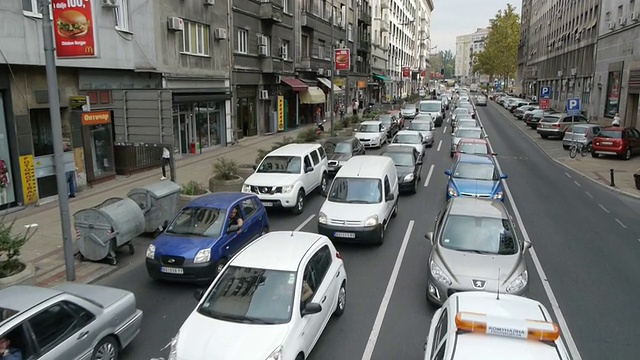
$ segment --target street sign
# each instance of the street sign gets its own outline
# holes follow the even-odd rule
[[[575,116],[580,115],[581,109],[580,99],[578,98],[571,98],[567,100],[567,114],[573,116]]]
[[[540,109],[546,110],[549,109],[550,105],[550,100],[548,99],[544,99],[544,98],[539,100],[539,105]]]
[[[541,89],[540,93],[540,97],[543,99],[549,99],[551,94],[551,87],[549,86],[542,86]]]

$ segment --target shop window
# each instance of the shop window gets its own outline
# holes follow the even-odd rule
[[[224,130],[223,123],[223,116],[221,102],[212,102],[210,103],[199,103],[195,109],[197,124],[196,123],[198,134],[198,140],[202,148],[206,148],[216,146],[221,143],[221,135]]]
[[[52,155],[54,153],[52,139],[52,133],[49,109],[34,109],[30,111],[32,137],[34,152],[34,156]]]
[[[113,146],[111,124],[99,124],[97,125],[87,126],[88,132],[90,152],[93,174],[93,179],[97,179],[114,173]]]
[[[620,71],[609,72],[604,113],[604,117],[612,117],[619,112],[619,105],[621,73]]]

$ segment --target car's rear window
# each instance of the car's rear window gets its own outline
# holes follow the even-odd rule
[[[546,117],[542,118],[541,122],[548,123],[554,123],[559,121],[561,119],[558,117],[554,117],[544,116]]]
[[[622,132],[620,131],[602,130],[598,133],[598,137],[603,138],[609,138],[620,139],[622,136]]]
[[[9,319],[18,313],[18,311],[16,310],[0,307],[0,323],[4,322],[4,321]]]
[[[587,132],[587,128],[585,127],[573,127],[569,129],[568,132],[570,132],[574,134],[586,134]]]

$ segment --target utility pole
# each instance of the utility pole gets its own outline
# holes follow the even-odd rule
[[[334,115],[335,117],[334,108],[334,84],[335,62],[335,49],[336,49],[334,37],[334,31],[335,13],[334,0],[331,0],[331,11],[332,13],[330,22],[331,30],[330,34],[331,40],[331,45],[332,53],[330,54],[331,58],[331,73],[330,80],[331,84],[330,89],[330,119],[331,133],[331,137],[334,137]]]
[[[53,29],[48,0],[40,0],[39,4],[42,9],[42,21],[46,70],[46,74],[48,86],[49,105],[52,131],[52,140],[54,152],[54,162],[56,175],[63,243],[66,275],[66,281],[74,281],[76,277],[75,272],[74,253],[71,232],[71,228],[69,214],[68,193],[66,177],[66,173],[64,167],[64,153],[62,137],[62,126],[61,121],[58,83],[55,58],[55,45],[53,35]]]
[[[353,52],[349,40],[349,5],[350,1],[347,1],[345,7],[345,18],[344,22],[345,30],[345,44],[349,51],[349,68],[346,72],[345,79],[345,105],[344,103],[345,109],[345,116],[346,114],[346,108],[350,107],[351,101],[350,88],[349,84],[350,78],[350,73],[352,70],[352,66]],[[355,7],[354,10],[354,20],[355,18]],[[353,31],[353,25],[352,28]]]

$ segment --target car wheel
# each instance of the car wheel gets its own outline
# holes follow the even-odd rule
[[[377,245],[381,245],[384,243],[384,239],[385,231],[383,223],[382,225],[381,223],[379,232],[378,236],[378,239],[376,243]]]
[[[567,150],[571,147],[567,145],[562,145],[564,150]]]
[[[540,135],[542,139],[547,139],[548,137],[548,135],[544,135],[542,134]]]
[[[395,204],[394,208],[392,212],[392,217],[396,217],[398,215],[399,209],[399,200],[397,200]]]
[[[325,172],[322,176],[321,181],[319,188],[319,191],[322,196],[325,196],[327,193],[328,189],[328,177],[326,173]]]
[[[412,191],[413,194],[416,194],[418,190],[419,178],[414,181],[414,185]]]
[[[338,317],[342,316],[346,307],[347,296],[346,287],[346,283],[343,281],[338,293],[337,302],[336,308],[334,312],[334,315]]]
[[[632,152],[631,148],[628,148],[625,153],[624,158],[624,160],[629,160],[631,158]]]
[[[304,210],[304,203],[305,197],[304,190],[300,189],[297,198],[296,203],[293,209],[293,213],[297,215],[302,213]]]
[[[224,258],[223,258],[219,260],[216,266],[216,274],[219,274],[224,268],[228,262],[228,259]]]
[[[119,346],[115,338],[108,336],[100,341],[95,347],[91,359],[94,360],[117,360],[119,355]]]
[[[593,151],[592,150],[591,154],[593,158],[598,158],[599,156],[599,154]]]

